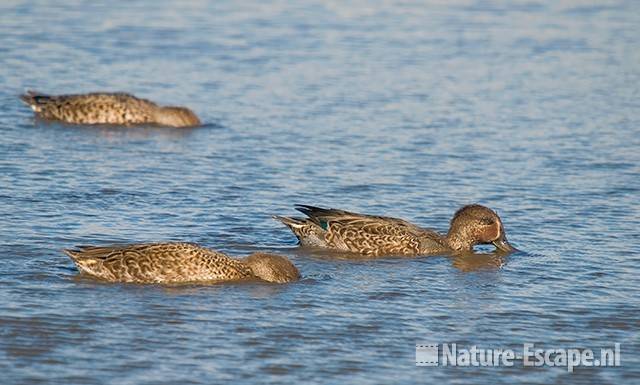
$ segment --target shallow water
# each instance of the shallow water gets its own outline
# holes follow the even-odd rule
[[[0,4],[0,273],[0,365],[4,384],[159,384],[251,381],[266,383],[401,383],[432,382],[631,383],[640,379],[640,268],[640,151],[640,8],[636,2],[438,2],[310,3],[295,7],[261,2],[192,2],[178,7],[168,2],[144,0],[117,7],[86,1],[6,1]],[[510,240],[522,251],[503,259],[435,257],[411,259],[349,260],[295,247],[295,238],[270,215],[292,215],[295,202],[402,217],[444,232],[455,209],[473,201],[498,210]],[[265,249],[289,256],[304,274],[302,282],[279,286],[260,283],[177,287],[106,284],[81,277],[59,249],[77,244],[163,240],[193,241],[237,255]],[[55,94],[120,89],[167,104],[189,105],[207,125],[196,129],[80,127],[38,123],[16,96],[28,88]],[[578,368],[571,374],[564,368],[471,368],[415,367],[415,343],[434,342],[491,348],[521,348],[526,341],[553,348],[600,348],[622,343],[621,368]]]

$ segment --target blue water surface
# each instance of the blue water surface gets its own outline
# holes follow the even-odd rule
[[[7,1],[0,3],[0,223],[0,368],[3,384],[66,384],[359,383],[492,383],[632,384],[640,382],[640,5],[633,1],[530,1],[374,2],[156,1]],[[437,257],[352,260],[297,247],[293,235],[270,215],[294,215],[293,204],[302,203],[404,218],[444,232],[453,213],[462,205],[476,202],[498,210],[509,238],[521,251],[504,259]],[[238,256],[265,249],[289,256],[304,274],[300,282],[286,285],[248,284],[168,286],[108,284],[81,277],[61,249],[72,245],[165,240],[192,241]],[[161,103],[191,106],[206,124],[201,128],[85,127],[40,123],[16,96],[28,89],[51,93],[126,91]],[[621,368],[524,367],[518,360],[513,367],[415,367],[415,344],[425,342],[520,350],[526,342],[549,348],[611,348],[621,342]]]

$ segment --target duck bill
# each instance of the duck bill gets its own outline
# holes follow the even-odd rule
[[[499,250],[503,252],[509,253],[517,251],[517,249],[513,247],[513,246],[509,244],[505,237],[500,237],[499,239],[493,242],[493,245]]]

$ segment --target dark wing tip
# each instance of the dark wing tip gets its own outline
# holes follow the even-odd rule
[[[50,97],[49,96],[45,94],[32,90],[28,90],[23,94],[18,97],[24,102],[29,105],[35,105],[39,103],[39,98],[47,99]]]
[[[89,256],[91,252],[98,251],[104,251],[104,247],[89,245],[76,245],[71,248],[63,249],[62,250],[64,253],[74,258],[81,258]]]
[[[311,217],[322,212],[326,212],[328,210],[327,209],[315,206],[307,205],[298,204],[294,205],[294,207],[297,211],[301,212],[306,215],[310,217]]]
[[[64,253],[72,259],[75,260],[79,258],[80,256],[81,250],[80,250],[76,248],[70,248],[68,249],[62,249],[63,254]]]
[[[307,220],[306,219],[291,217],[286,217],[275,215],[271,217],[278,221],[291,228],[294,226],[300,227],[298,226],[304,225]]]

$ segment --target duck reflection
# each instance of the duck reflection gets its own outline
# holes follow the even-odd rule
[[[458,254],[439,254],[419,257],[397,256],[388,256],[383,259],[434,258],[440,258],[444,257],[450,260],[453,267],[463,272],[469,272],[485,270],[498,270],[505,266],[511,253],[505,252],[498,251],[486,253],[472,252]],[[356,253],[340,252],[319,247],[307,246],[300,246],[292,250],[291,253],[299,257],[303,258],[311,256],[315,258],[327,261],[336,260],[349,261],[367,261],[380,260],[380,257],[372,256],[368,256]]]
[[[494,253],[482,254],[470,253],[468,254],[458,255],[450,257],[452,266],[464,272],[470,272],[482,270],[499,270],[507,263],[507,253]]]

